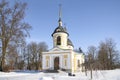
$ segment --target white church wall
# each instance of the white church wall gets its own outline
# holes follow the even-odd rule
[[[71,60],[71,71],[73,74],[75,65],[74,60],[74,52],[72,51],[70,56]]]
[[[46,61],[47,63],[46,55],[41,56],[43,57],[42,60],[43,58],[42,65],[42,69],[44,70],[48,69],[50,64],[49,63],[49,59],[48,62],[48,66],[45,64],[47,64]]]
[[[53,65],[54,61],[52,60],[53,58],[54,57],[49,55],[50,57],[50,65],[49,69],[53,70],[55,68],[53,67],[54,63]]]
[[[71,69],[71,57],[70,53],[55,53],[53,54],[44,54],[43,57],[43,61],[42,65],[43,63],[42,69],[43,67],[43,70],[49,69],[54,70],[54,59],[57,57],[59,57],[59,65],[60,69],[68,69],[66,70]],[[46,66],[47,62],[46,56],[49,56],[48,64],[50,65]],[[67,57],[68,58],[64,58],[65,54]],[[66,61],[66,67],[65,64],[65,59]]]
[[[71,55],[69,53],[68,57],[67,62],[68,60],[67,64],[68,62],[68,69],[71,69]]]
[[[78,54],[71,50],[69,51],[64,51],[66,52],[60,51],[61,52],[57,51],[54,52],[53,50],[53,53],[51,52],[45,52],[43,56],[43,66],[42,66],[44,70],[50,69],[48,70],[54,70],[54,59],[57,57],[59,57],[59,67],[60,69],[64,69],[73,73],[74,72],[78,71],[82,71],[84,67],[83,68],[82,63],[84,63],[84,55],[82,54]],[[48,65],[49,66],[46,66],[47,62],[46,56],[49,56]],[[78,59],[80,63],[80,67],[78,67]],[[66,66],[65,63],[65,59],[66,61]]]
[[[84,59],[83,54],[79,54],[77,55],[76,56],[76,66],[77,64],[76,68],[77,66],[77,71],[82,71],[84,68],[82,64],[84,63]],[[79,68],[78,64],[79,65],[81,66]],[[79,63],[78,62],[79,59]]]

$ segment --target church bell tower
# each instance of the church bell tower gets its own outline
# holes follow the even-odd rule
[[[58,47],[62,49],[66,49],[70,48],[73,49],[73,46],[71,41],[69,40],[71,39],[68,39],[69,34],[67,32],[66,27],[63,27],[61,17],[62,13],[61,12],[61,7],[60,5],[59,14],[58,27],[56,28],[52,34],[53,40],[53,47]]]

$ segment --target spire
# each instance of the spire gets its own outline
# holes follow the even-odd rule
[[[59,27],[62,26],[62,19],[61,21],[62,14],[61,3],[59,6],[59,18],[58,23],[59,21]]]
[[[59,4],[59,5],[59,18],[60,20],[62,15],[61,4]]]

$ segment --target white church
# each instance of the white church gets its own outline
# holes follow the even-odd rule
[[[85,57],[81,49],[79,52],[74,51],[74,47],[70,39],[69,38],[69,34],[66,29],[67,28],[63,27],[61,17],[61,8],[59,14],[58,26],[54,31],[52,34],[53,40],[53,48],[50,50],[46,52],[42,52],[42,70],[63,70],[67,72],[76,72],[84,70],[84,68],[83,64],[85,60]]]

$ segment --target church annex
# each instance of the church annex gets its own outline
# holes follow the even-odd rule
[[[69,33],[67,32],[65,27],[63,27],[61,17],[61,9],[59,13],[58,27],[55,27],[57,28],[53,31],[52,35],[53,39],[53,48],[50,50],[46,52],[42,52],[42,69],[45,70],[64,70],[68,72],[73,72],[82,71],[84,67],[81,65],[84,63],[85,59],[84,54],[81,52],[83,51],[77,52],[74,51],[74,47],[70,39],[69,38]]]

